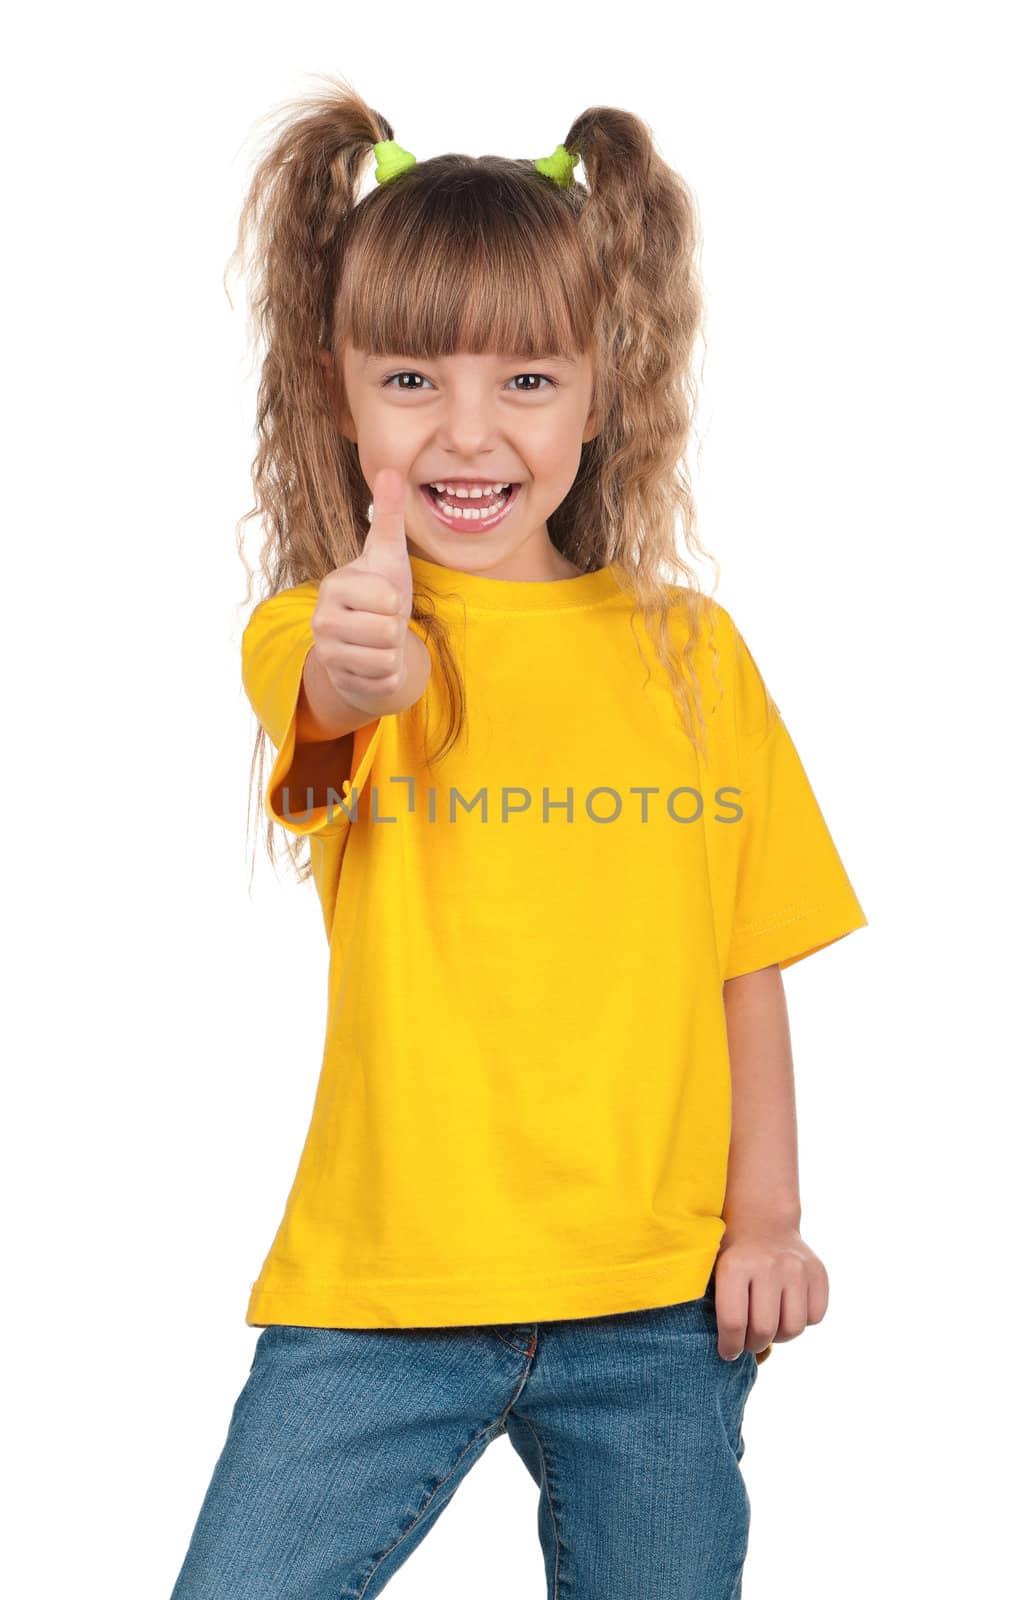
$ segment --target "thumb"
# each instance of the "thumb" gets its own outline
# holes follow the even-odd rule
[[[395,468],[381,468],[374,480],[372,518],[358,564],[362,569],[378,573],[386,577],[399,589],[402,603],[401,614],[407,617],[411,615],[413,582],[405,531],[406,480]]]

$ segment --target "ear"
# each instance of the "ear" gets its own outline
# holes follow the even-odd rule
[[[596,357],[592,350],[587,350],[582,357],[587,370],[587,375],[590,386],[590,407],[583,426],[582,442],[587,443],[597,436],[604,426],[604,417],[600,413],[598,407],[597,384],[595,380],[594,364]],[[602,393],[601,399],[606,406],[610,403],[608,396]]]
[[[344,396],[341,399],[337,392],[337,379],[333,354],[327,347],[319,347],[318,356],[324,370],[326,382],[331,402],[332,411],[339,431],[353,442],[356,442],[356,429]]]
[[[334,408],[336,399],[335,372],[334,358],[331,351],[325,347],[319,347],[317,353],[318,357],[323,369],[325,384]]]

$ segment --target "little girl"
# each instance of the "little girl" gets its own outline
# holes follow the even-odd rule
[[[348,84],[330,78],[323,93],[290,108],[244,202],[238,248],[257,220],[256,312],[265,338],[254,483],[270,534],[261,561],[267,589],[243,632],[243,685],[275,752],[264,805],[294,851],[305,836],[330,948],[328,1007],[319,1087],[295,1180],[246,1312],[261,1332],[174,1591],[174,1600],[333,1600],[380,1595],[492,1440],[506,1433],[539,1487],[538,1530],[552,1600],[729,1600],[740,1595],[750,1512],[741,1472],[743,1408],[763,1359],[826,1312],[827,1273],[800,1235],[792,1072],[781,971],[866,923],[784,721],[739,630],[676,551],[676,514],[689,552],[702,553],[684,460],[693,412],[692,354],[702,323],[695,202],[635,115],[601,106],[585,111],[548,159],[414,157]],[[377,184],[360,200],[357,187],[373,154]]]

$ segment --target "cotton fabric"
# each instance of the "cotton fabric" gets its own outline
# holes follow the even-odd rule
[[[716,600],[695,657],[709,735],[706,761],[683,732],[665,671],[615,568],[539,583],[466,575],[411,555],[415,585],[426,584],[448,631],[464,684],[467,727],[450,755],[428,767],[449,703],[437,661],[421,701],[355,732],[352,765],[327,793],[286,792],[294,760],[296,711],[318,585],[305,582],[261,602],[243,632],[242,683],[277,752],[264,796],[267,815],[307,838],[330,952],[325,1040],[316,1098],[292,1189],[247,1307],[247,1323],[382,1329],[602,1316],[697,1299],[705,1293],[721,1240],[732,1105],[723,982],[774,963],[785,969],[867,923],[790,734],[740,630]],[[670,628],[680,644],[686,632],[675,589]]]

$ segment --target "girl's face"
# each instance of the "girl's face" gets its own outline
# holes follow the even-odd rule
[[[513,577],[561,576],[577,570],[553,549],[545,521],[566,497],[578,471],[582,443],[596,436],[599,426],[592,409],[593,367],[590,354],[572,359],[460,354],[429,361],[392,355],[371,356],[347,347],[342,362],[343,396],[336,401],[339,430],[357,445],[362,472],[369,486],[382,466],[394,467],[407,481],[405,520],[408,549],[420,558],[459,570]],[[435,500],[443,498],[457,508],[487,508],[492,497],[433,496],[426,485],[438,482],[449,489],[467,487],[474,486],[513,484],[505,509],[491,516],[445,518]]]

